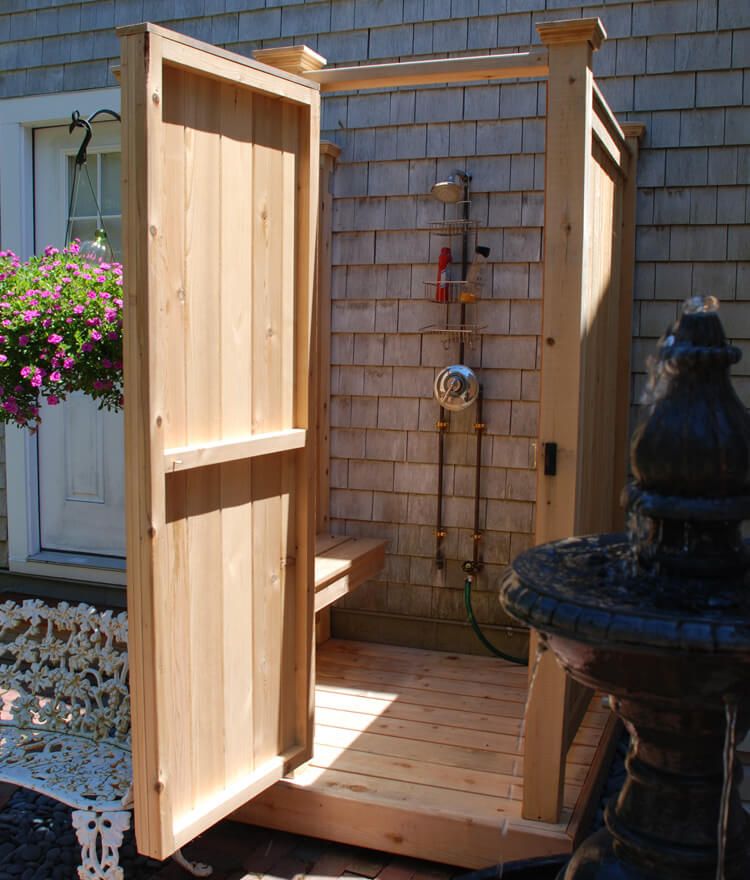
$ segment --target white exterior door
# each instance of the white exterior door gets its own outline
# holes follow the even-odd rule
[[[91,398],[76,393],[60,406],[44,406],[41,425],[37,437],[39,550],[102,556],[125,557],[123,414],[99,411]],[[83,138],[82,128],[69,133],[66,125],[34,130],[34,153],[35,199],[34,224],[35,252],[41,252],[49,243],[59,247],[64,244],[76,152]],[[93,192],[97,198],[112,245],[118,257],[121,246],[120,124],[115,122],[93,123],[94,135],[88,149],[87,175],[82,174],[72,212],[72,235],[83,240],[92,238],[98,224]]]

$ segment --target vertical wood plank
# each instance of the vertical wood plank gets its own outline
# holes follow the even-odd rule
[[[614,427],[615,421],[617,363],[614,355],[617,343],[617,322],[619,315],[619,298],[620,200],[616,191],[622,179],[612,168],[608,156],[595,145],[590,166],[592,235],[589,247],[590,282],[585,291],[582,302],[581,383],[581,404],[578,460],[578,499],[576,515],[576,535],[612,530]]]
[[[282,353],[280,385],[281,428],[293,427],[294,420],[295,318],[296,262],[295,258],[298,184],[297,177],[297,156],[299,144],[299,109],[285,102],[281,107],[280,169],[281,173],[280,186],[281,229],[276,234],[280,239],[281,248],[280,255],[281,304],[280,329],[282,344]]]
[[[221,92],[220,115],[219,175],[220,211],[219,260],[222,291],[220,324],[221,378],[221,426],[223,439],[246,436],[251,433],[253,351],[252,338],[253,224],[251,210],[237,211],[237,202],[250,207],[253,203],[253,147],[252,143],[253,117],[253,95],[246,90],[224,85]]]
[[[224,690],[224,670],[223,653],[219,648],[223,634],[223,621],[225,609],[225,591],[231,589],[223,577],[223,560],[216,551],[222,544],[221,491],[220,465],[188,471],[186,487],[187,559],[189,579],[186,583],[187,593],[180,601],[190,604],[190,623],[189,638],[192,672],[189,695],[193,719],[193,743],[191,771],[197,781],[196,798],[198,802],[211,794],[211,786],[222,787],[226,784],[225,761],[225,719],[219,708]]]
[[[217,265],[220,254],[220,182],[217,134],[220,120],[220,86],[216,80],[186,73],[185,114],[186,191],[185,200],[186,323],[186,353],[187,431],[188,443],[199,444],[215,439],[216,427],[221,420],[220,327],[221,278],[216,276],[222,269]]]
[[[163,291],[162,333],[168,355],[165,359],[163,429],[165,447],[187,444],[185,368],[185,142],[184,119],[185,74],[180,69],[164,67],[162,92],[164,157],[163,161],[161,203],[170,207],[164,214],[160,250]],[[170,573],[167,586],[168,606],[172,609],[174,629],[179,632],[190,632],[190,604],[184,601],[189,589],[188,548],[186,513],[186,479],[175,476],[164,482],[166,508],[167,552]],[[193,671],[190,647],[187,640],[170,639],[162,645],[166,668],[173,670],[173,686],[169,692],[168,715],[174,719],[172,753],[179,766],[189,766],[194,748],[191,706],[180,696],[189,691]],[[193,774],[185,773],[173,776],[171,787],[175,803],[194,803],[196,798]]]
[[[277,633],[281,618],[281,467],[280,454],[252,460],[253,514],[252,554],[253,604],[253,678],[254,760],[257,767],[275,754],[278,741],[281,651],[282,645],[272,634]]]
[[[255,141],[253,161],[254,197],[253,228],[253,344],[254,358],[252,387],[253,433],[282,429],[281,394],[282,299],[282,241],[283,219],[282,156],[280,150],[280,125],[273,99],[257,94],[254,98],[254,137]]]
[[[234,776],[240,776],[255,769],[254,750],[253,700],[254,688],[252,657],[254,648],[254,627],[251,574],[252,570],[252,543],[250,537],[253,533],[251,463],[248,459],[221,465],[221,543],[222,573],[225,583],[232,589],[226,596],[221,642],[224,662],[224,678],[223,711],[226,723],[224,732],[227,772]],[[236,647],[243,644],[243,651],[239,656]],[[210,583],[203,586],[211,592]]]
[[[617,359],[618,371],[615,414],[615,445],[613,465],[614,507],[612,515],[614,530],[624,529],[624,511],[619,502],[619,495],[625,483],[628,467],[629,441],[629,422],[631,407],[631,376],[632,316],[634,289],[635,240],[637,184],[637,166],[640,141],[645,133],[645,125],[637,122],[623,123],[623,128],[631,154],[627,166],[627,174],[622,193],[622,222],[620,266],[619,313],[617,345]]]
[[[227,84],[222,87],[220,110],[220,250],[220,266],[222,287],[220,344],[221,358],[221,430],[223,438],[246,436],[251,432],[252,416],[252,244],[252,213],[248,210],[237,212],[236,204],[252,205],[253,189],[252,166],[252,93]],[[222,574],[229,589],[226,595],[222,642],[224,657],[224,700],[226,763],[234,776],[251,772],[255,766],[253,751],[253,666],[248,660],[253,654],[252,543],[251,463],[246,460],[224,465],[221,469],[221,540]],[[244,644],[243,657],[237,657],[237,644]]]
[[[330,182],[336,160],[341,149],[331,142],[321,142],[319,186],[319,198],[316,293],[315,297],[316,333],[316,438],[317,469],[316,506],[316,530],[317,534],[326,533],[330,530],[330,485],[329,478],[330,456],[330,388],[331,300],[332,220],[333,198]]]
[[[187,444],[185,368],[185,201],[185,73],[182,69],[166,67],[164,71],[162,100],[164,109],[163,125],[164,153],[161,200],[170,206],[164,217],[163,244],[160,255],[164,262],[161,271],[165,287],[164,300],[163,328],[169,353],[164,380],[165,387],[164,440],[166,448],[178,448]]]
[[[295,371],[295,421],[298,426],[310,429],[313,424],[311,388],[315,366],[313,358],[313,290],[316,260],[316,228],[318,212],[318,199],[320,132],[320,96],[316,93],[311,96],[309,113],[299,126],[298,206],[299,246],[297,252],[297,293]],[[312,756],[314,728],[314,702],[315,670],[313,650],[314,640],[314,582],[315,492],[316,475],[313,442],[296,453],[296,530],[297,542],[296,565],[296,596],[298,609],[305,609],[305,613],[298,613],[295,637],[296,661],[296,716],[297,742],[305,747],[287,769],[292,769]]]
[[[297,108],[285,103],[281,109],[281,139],[280,144],[282,205],[281,256],[281,335],[282,341],[281,364],[281,417],[283,427],[295,426],[295,325],[297,282],[296,239],[298,211],[299,112]],[[296,549],[295,490],[296,476],[294,455],[284,455],[280,457],[281,475],[281,531],[280,554],[282,651],[281,658],[281,681],[294,685],[282,689],[279,726],[280,748],[285,749],[296,740],[296,652],[294,642],[296,630],[297,582]]]

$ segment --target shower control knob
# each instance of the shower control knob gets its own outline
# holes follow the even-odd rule
[[[446,367],[436,377],[434,385],[434,393],[437,400],[444,408],[455,411],[464,409],[472,404],[476,400],[479,390],[479,383],[475,374],[468,366],[458,364]]]

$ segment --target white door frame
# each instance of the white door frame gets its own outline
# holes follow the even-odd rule
[[[75,108],[85,117],[103,107],[120,112],[120,88],[89,90],[0,100],[0,204],[0,248],[12,250],[24,259],[33,254],[34,244],[33,128],[69,123]],[[38,517],[38,490],[36,472],[36,441],[26,430],[6,425],[6,456],[9,562],[10,570],[21,573],[121,585],[125,583],[124,562],[62,553],[40,553]]]

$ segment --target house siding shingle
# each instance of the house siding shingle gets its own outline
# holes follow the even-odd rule
[[[421,283],[435,278],[435,260],[443,243],[426,229],[447,210],[428,195],[433,181],[459,167],[472,171],[473,216],[481,223],[477,239],[493,248],[477,320],[487,327],[466,358],[481,370],[487,401],[482,513],[484,570],[476,582],[476,611],[483,624],[505,621],[493,595],[508,559],[530,544],[534,515],[534,475],[529,442],[536,429],[543,203],[545,85],[534,82],[417,88],[323,97],[323,136],[343,147],[334,177],[331,476],[332,526],[350,534],[381,534],[389,538],[389,564],[378,579],[345,599],[343,606],[380,612],[463,619],[458,563],[471,555],[474,436],[469,419],[455,417],[446,444],[446,570],[433,567],[437,406],[430,394],[434,372],[457,358],[457,349],[419,331],[441,312]],[[104,0],[56,5],[35,0],[8,0],[0,20],[0,98],[115,85],[109,67],[118,61],[113,26],[147,18],[247,54],[257,47],[305,41],[335,64],[425,57],[434,54],[524,49],[540,42],[533,25],[539,21],[598,14],[610,37],[593,60],[600,87],[620,119],[646,123],[639,170],[633,357],[633,419],[645,377],[645,360],[683,297],[708,291],[720,295],[729,338],[750,351],[750,108],[750,5],[744,0],[670,0],[603,3],[592,0],[243,0]],[[744,362],[735,367],[741,395],[750,404],[750,367]],[[0,513],[0,565],[7,562],[7,519]]]

